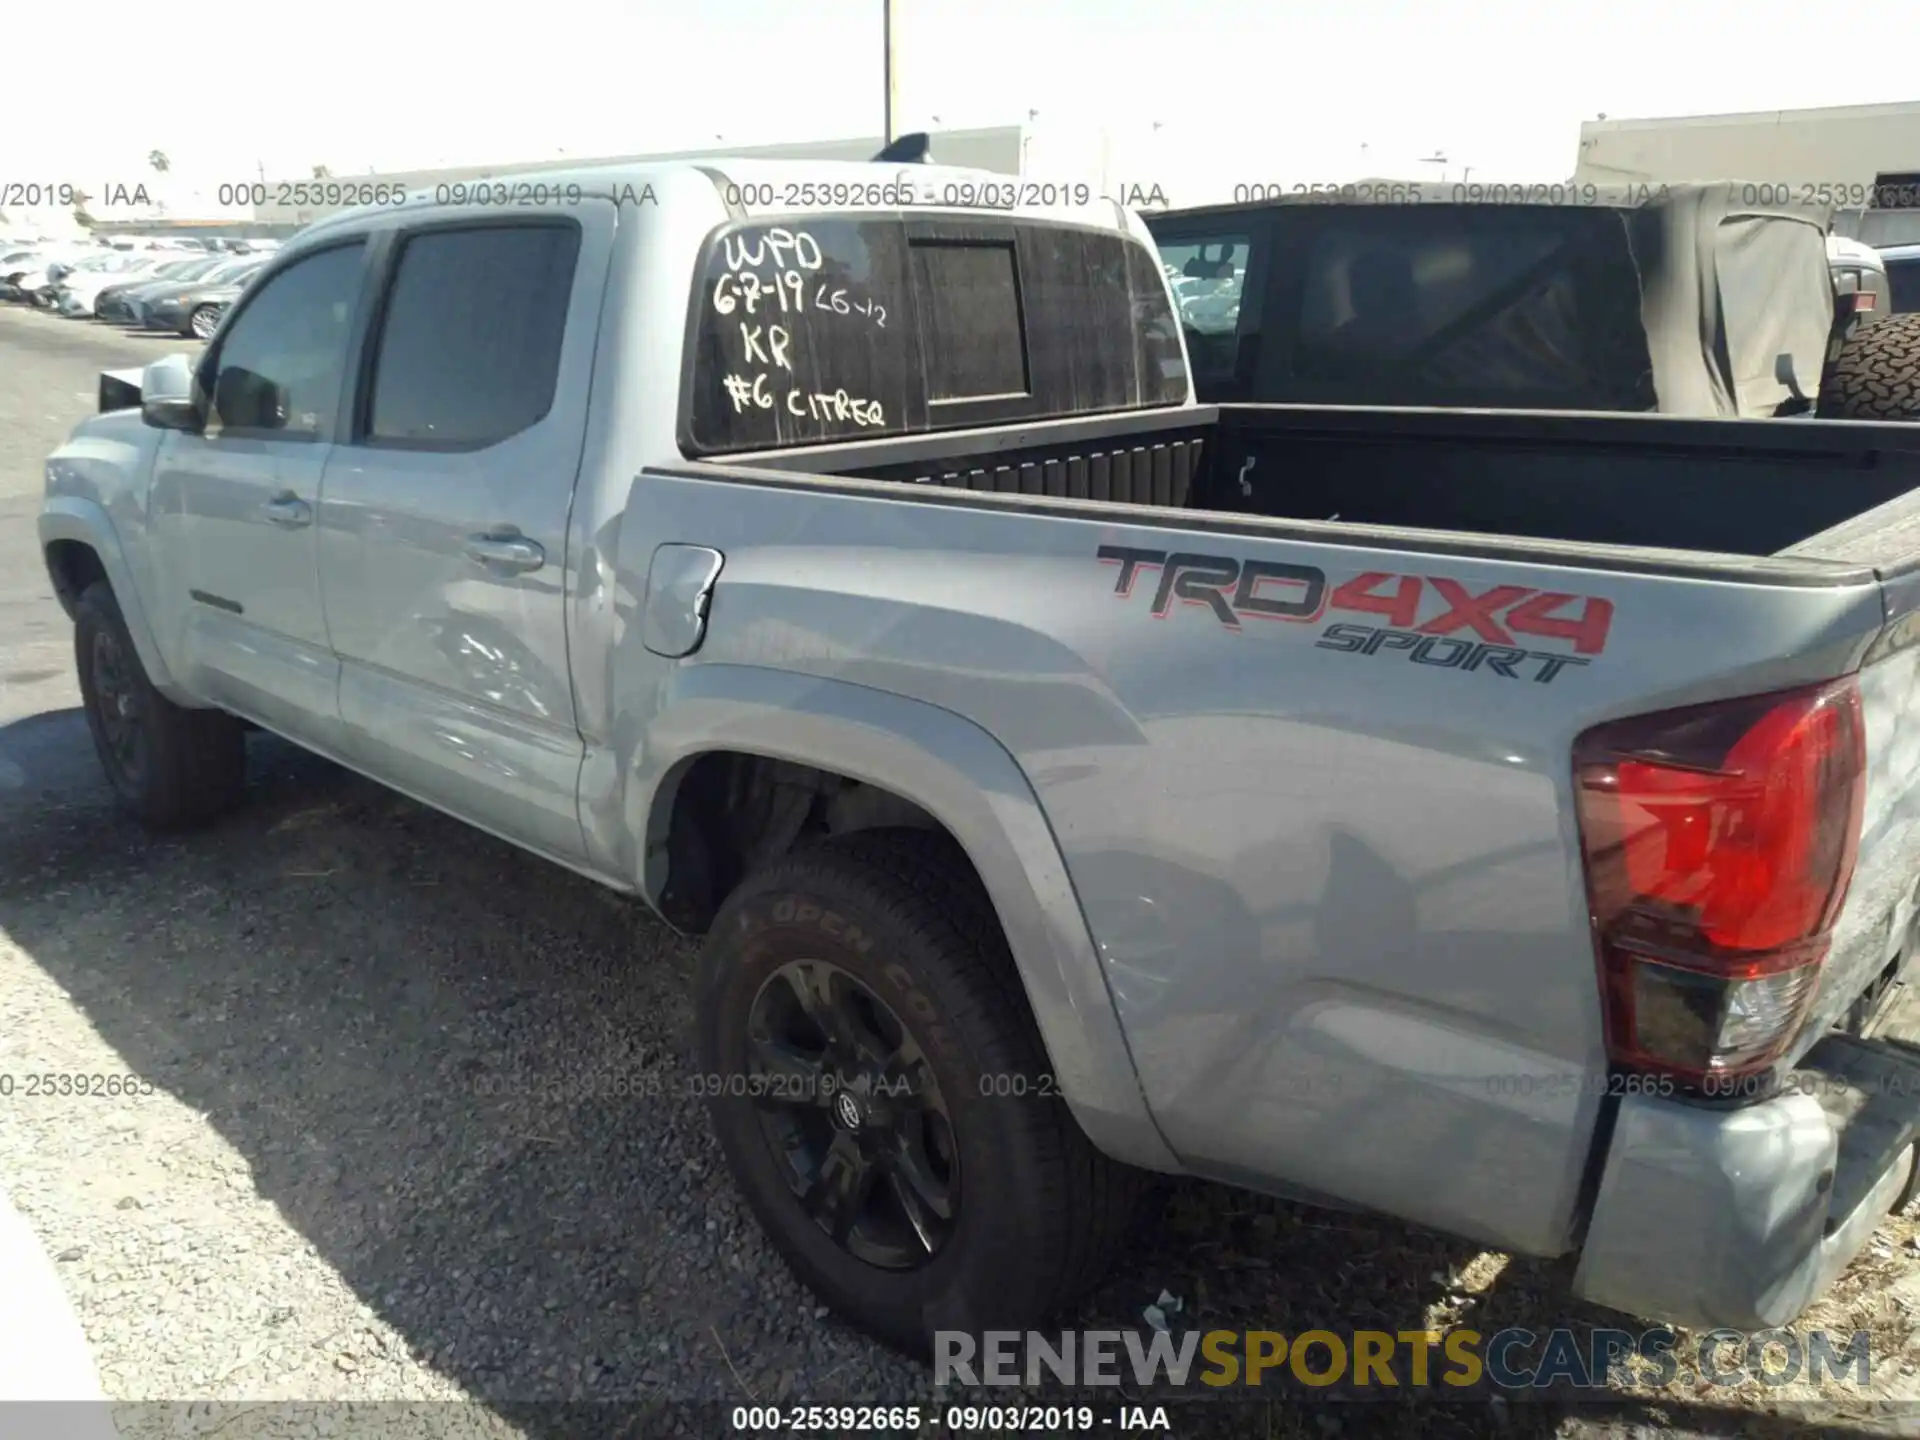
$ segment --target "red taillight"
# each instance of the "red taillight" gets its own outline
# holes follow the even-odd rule
[[[1876,297],[1871,291],[1861,291],[1856,293],[1854,303],[1855,311],[1870,311],[1876,309]]]
[[[1792,1041],[1813,996],[1830,929],[1853,874],[1864,786],[1864,734],[1857,686],[1851,677],[1819,687],[1745,698],[1613,722],[1583,733],[1574,748],[1576,796],[1610,1055],[1616,1063],[1667,1073],[1692,1084],[1764,1069]]]

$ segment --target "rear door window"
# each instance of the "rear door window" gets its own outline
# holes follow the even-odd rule
[[[580,239],[578,226],[565,221],[472,226],[415,233],[404,240],[385,311],[373,374],[367,439],[376,442],[456,448],[488,446],[531,427],[546,415],[553,400]]]
[[[809,217],[784,224],[759,221],[726,229],[711,239],[692,301],[691,373],[681,441],[688,455],[716,455],[1182,403],[1187,397],[1186,371],[1165,282],[1147,249],[1127,235],[1068,224],[994,218]]]

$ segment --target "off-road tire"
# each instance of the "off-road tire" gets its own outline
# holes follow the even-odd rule
[[[1822,381],[1817,411],[1819,417],[1900,421],[1920,421],[1920,311],[1887,316],[1857,331],[1847,339]]]
[[[86,588],[75,607],[75,647],[78,676],[89,728],[106,777],[121,806],[146,826],[157,831],[179,830],[203,823],[235,806],[243,796],[246,778],[245,731],[239,720],[221,711],[179,707],[155,690],[141,664],[114,593],[104,580]],[[126,718],[138,730],[138,763],[123,759],[110,739],[109,707],[118,708],[114,697],[103,694],[99,658],[102,645],[115,655],[130,707]]]
[[[991,904],[952,842],[917,830],[868,831],[796,851],[748,878],[725,902],[711,929],[696,982],[697,1053],[715,1129],[737,1183],[767,1235],[802,1281],[840,1316],[891,1346],[924,1358],[936,1332],[1028,1328],[1085,1293],[1104,1275],[1126,1234],[1149,1177],[1098,1152],[1079,1128],[1053,1082],[1041,1040]],[[917,1270],[885,1270],[857,1258],[817,1225],[793,1193],[756,1118],[755,1101],[723,1083],[745,1071],[747,1016],[764,980],[783,964],[800,959],[824,960],[852,974],[892,1003],[925,1053],[951,1109],[960,1180],[952,1234]]]

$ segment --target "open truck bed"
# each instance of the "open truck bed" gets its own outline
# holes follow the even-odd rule
[[[1356,541],[1381,543],[1380,529],[1423,531],[1403,543],[1455,552],[1494,550],[1609,568],[1652,561],[1580,547],[1695,552],[1712,557],[1784,557],[1841,563],[1890,564],[1913,551],[1907,526],[1919,521],[1920,433],[1903,424],[1800,420],[1794,423],[1612,414],[1247,404],[1056,422],[1033,427],[860,443],[737,457],[736,465],[1021,496],[1208,512],[1209,527],[1238,515],[1309,524],[1316,539],[1334,522]]]

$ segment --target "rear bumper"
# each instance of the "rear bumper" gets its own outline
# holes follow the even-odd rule
[[[1920,1134],[1920,1060],[1897,1044],[1835,1037],[1820,1042],[1794,1073],[1793,1092],[1732,1110],[1636,1096],[1622,1098],[1573,1289],[1583,1298],[1621,1310],[1695,1328],[1726,1327],[1749,1331],[1789,1324],[1824,1291],[1860,1250],[1889,1210],[1909,1197],[1915,1178],[1915,1143]]]

